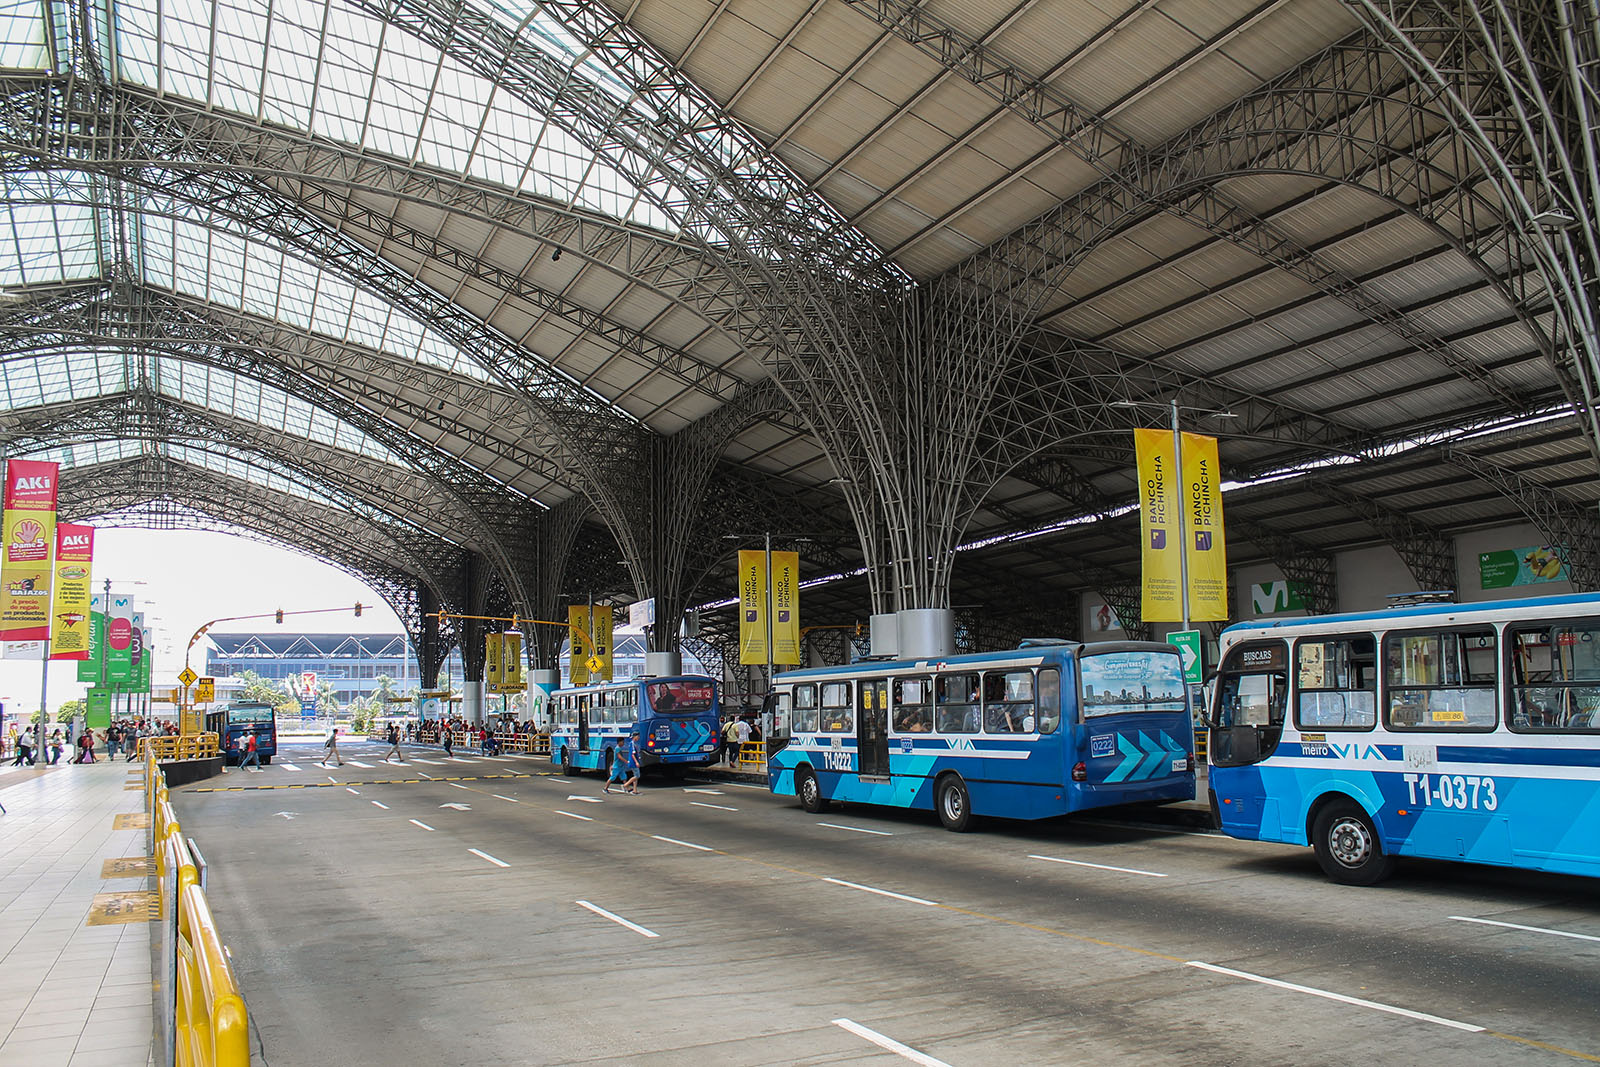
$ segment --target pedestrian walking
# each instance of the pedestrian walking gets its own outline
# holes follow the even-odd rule
[[[387,739],[390,745],[389,751],[384,758],[387,762],[391,757],[398,762],[405,762],[400,746],[401,736],[398,725],[392,722],[388,726]]]
[[[243,742],[243,752],[240,764],[240,770],[251,770],[255,772],[260,772],[258,742],[255,733],[250,733]]]
[[[624,791],[632,795],[638,795],[641,770],[639,754],[639,742],[637,736],[633,736],[626,747],[626,758],[629,777],[621,784]]]
[[[326,754],[319,764],[325,767],[328,759],[336,759],[336,766],[343,766],[343,761],[338,749],[338,734],[340,730],[333,726],[325,742]]]
[[[31,743],[25,734],[19,734],[13,739],[16,753],[11,765],[18,766],[25,762],[30,765],[36,763]]]
[[[79,753],[73,762],[80,764],[95,762],[94,751],[94,734],[92,729],[86,728],[82,736],[78,738]]]
[[[62,755],[63,745],[62,731],[58,727],[51,735],[49,743],[49,754],[46,765],[57,765]]]
[[[626,742],[614,751],[612,755],[607,782],[603,788],[603,793],[610,794],[614,785],[622,788],[628,776],[628,759],[627,752],[632,742]]]
[[[452,750],[453,739],[450,724],[447,722],[441,725],[440,735],[445,754],[449,758],[453,757]]]
[[[731,767],[737,764],[740,744],[738,726],[740,721],[735,718],[729,720],[722,729],[723,751],[723,757]]]

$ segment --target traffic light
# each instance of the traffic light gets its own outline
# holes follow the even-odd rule
[[[282,625],[284,618],[284,612],[282,609],[278,609],[275,614],[275,619],[276,623]]]
[[[363,606],[359,601],[354,606],[354,613],[356,617],[362,616]]]

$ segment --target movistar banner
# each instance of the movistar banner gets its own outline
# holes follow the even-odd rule
[[[1228,619],[1226,556],[1220,471],[1217,441],[1214,437],[1182,433],[1182,454],[1185,516],[1185,550],[1189,583],[1188,600],[1190,622]]]
[[[112,595],[110,607],[107,634],[107,680],[125,687],[132,677],[132,622],[134,598],[130,595]]]
[[[139,693],[152,693],[153,657],[153,648],[151,642],[151,628],[147,627],[140,630],[140,641],[142,649],[142,655],[133,687],[133,691]]]
[[[55,533],[59,465],[55,462],[7,460],[3,505],[4,558],[0,562],[0,641],[47,641],[50,635],[50,593]]]
[[[127,692],[138,692],[146,651],[144,644],[145,626],[143,612],[134,612],[131,617],[129,654],[130,668],[127,682],[120,687]]]
[[[91,564],[93,552],[93,527],[59,522],[57,529],[55,576],[51,614],[52,626],[50,658],[84,661],[90,659],[90,642]]]
[[[1140,499],[1142,571],[1142,618],[1146,621],[1182,621],[1179,530],[1179,477],[1173,453],[1174,437],[1170,430],[1134,429]]]
[[[767,644],[767,580],[764,551],[740,550],[738,554],[738,575],[740,606],[739,627],[739,663],[744,664],[765,664],[770,660]]]

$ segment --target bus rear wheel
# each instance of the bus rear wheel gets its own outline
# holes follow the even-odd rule
[[[1358,805],[1349,800],[1337,800],[1324,805],[1313,822],[1313,846],[1319,864],[1329,879],[1340,884],[1360,886],[1374,885],[1388,877],[1394,870],[1395,858],[1384,853],[1379,835],[1370,819]]]
[[[574,769],[571,759],[570,751],[567,747],[563,746],[560,753],[560,763],[563,776],[572,776]]]
[[[802,767],[796,771],[796,791],[803,809],[809,814],[819,814],[828,811],[829,802],[822,796],[819,783],[814,772],[810,768]]]
[[[966,832],[972,823],[970,796],[966,786],[958,776],[951,774],[939,781],[936,788],[936,808],[943,826],[951,832]]]

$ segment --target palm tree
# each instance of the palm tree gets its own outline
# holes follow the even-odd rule
[[[340,709],[335,690],[330,681],[323,681],[318,684],[317,693],[317,708],[319,712],[326,712],[336,716]]]
[[[391,697],[396,696],[395,679],[386,674],[379,674],[374,680],[374,687],[371,693],[371,697],[381,709],[385,709]]]

